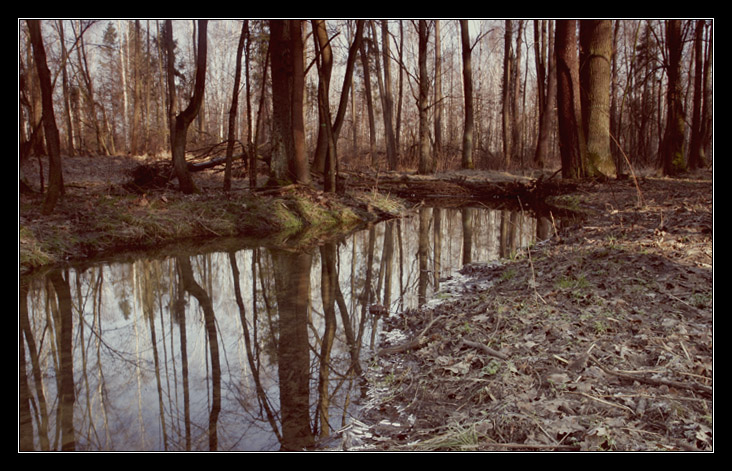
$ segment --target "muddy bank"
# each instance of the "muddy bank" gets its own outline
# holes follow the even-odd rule
[[[342,447],[353,450],[588,450],[592,451],[713,450],[713,190],[711,173],[702,173],[682,179],[643,178],[637,188],[632,181],[580,185],[575,192],[561,196],[556,202],[582,211],[585,216],[572,227],[561,230],[553,238],[501,263],[468,266],[451,280],[447,280],[433,302],[386,320],[380,351],[375,354],[369,375],[370,397],[364,402],[363,415],[341,434]]]

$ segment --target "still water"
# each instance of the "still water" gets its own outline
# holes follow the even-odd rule
[[[96,265],[21,278],[19,306],[19,450],[135,451],[228,450],[264,451],[305,449],[347,424],[364,393],[360,376],[377,341],[377,325],[384,311],[397,312],[420,305],[439,288],[439,280],[468,263],[489,261],[512,255],[518,248],[547,237],[550,224],[527,214],[483,208],[444,209],[424,208],[414,217],[384,222],[342,239],[304,252],[259,247]]]

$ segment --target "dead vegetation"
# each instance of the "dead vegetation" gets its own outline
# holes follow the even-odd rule
[[[373,395],[365,406],[361,427],[344,432],[352,449],[415,450],[590,450],[594,451],[713,450],[713,225],[711,173],[687,180],[645,179],[639,184],[643,205],[632,181],[582,185],[575,192],[561,197],[562,203],[585,209],[586,217],[545,244],[533,247],[514,259],[500,263],[466,266],[459,279],[446,281],[435,302],[389,319],[384,326],[383,351],[374,357],[369,384]]]

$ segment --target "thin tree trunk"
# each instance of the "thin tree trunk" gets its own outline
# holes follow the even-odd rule
[[[689,169],[693,170],[705,166],[705,161],[704,150],[702,145],[703,117],[702,112],[705,94],[703,88],[704,63],[703,42],[705,20],[697,20],[696,24],[694,46],[695,46],[694,55],[694,102],[690,141],[689,164]]]
[[[371,164],[372,166],[376,166],[378,162],[378,158],[375,149],[375,120],[373,106],[371,86],[371,73],[370,71],[368,53],[366,49],[366,43],[362,42],[360,46],[360,54],[364,76],[364,91],[367,108],[368,119],[369,123],[369,152]]]
[[[244,20],[243,23],[237,49],[234,84],[232,92],[232,96],[229,114],[227,144],[223,189],[228,192],[231,188],[231,176],[232,158],[235,139],[236,125],[236,120],[238,109],[239,90],[241,77],[241,61],[246,38],[248,30],[248,20]]]
[[[328,149],[330,148],[330,131],[325,128],[333,125],[330,121],[329,102],[330,81],[332,73],[333,61],[333,55],[324,20],[312,20],[313,36],[316,48],[316,55],[318,59],[318,117],[319,121],[317,142],[312,167],[313,171],[324,175],[326,171],[326,162]],[[325,100],[321,107],[321,100]]]
[[[537,70],[542,71],[538,76],[539,88],[539,134],[534,159],[535,164],[542,169],[548,156],[553,112],[556,100],[556,77],[554,47],[554,29],[552,20],[541,20],[547,22],[542,24],[542,30],[539,34],[541,41],[541,50],[536,51],[537,60],[542,60],[537,65]],[[544,32],[544,28],[549,31]]]
[[[434,147],[433,151],[436,168],[442,157],[442,111],[443,107],[442,100],[442,64],[441,41],[441,35],[440,20],[435,20],[435,73],[434,108]]]
[[[429,80],[427,70],[427,46],[429,35],[427,20],[419,20],[418,25],[419,44],[418,47],[419,79],[419,161],[418,170],[420,174],[428,174],[434,172],[434,167],[430,152],[428,109]]]
[[[49,157],[49,184],[42,210],[44,214],[52,213],[63,192],[63,184],[62,165],[60,153],[60,139],[58,129],[56,125],[52,94],[53,94],[50,71],[47,66],[45,49],[42,38],[40,20],[27,20],[41,89],[41,94],[43,111],[42,118],[47,150]]]
[[[63,24],[63,20],[57,20],[61,51],[62,84],[63,96],[62,95],[63,104],[64,120],[67,130],[67,154],[70,156],[74,156],[74,133],[71,116],[69,81],[67,69],[68,56],[68,52],[66,48]]]
[[[504,50],[504,57],[502,109],[502,121],[503,143],[504,165],[507,169],[510,165],[513,151],[512,132],[512,119],[511,115],[513,110],[512,95],[513,88],[512,82],[514,63],[514,54],[512,48],[512,41],[513,29],[512,20],[505,20]]]
[[[469,25],[467,20],[460,20],[463,68],[464,108],[465,114],[463,134],[462,157],[461,164],[462,168],[469,169],[474,168],[473,153],[474,108],[473,103],[473,84],[472,77],[471,48],[469,32]]]
[[[394,130],[393,123],[393,98],[391,92],[391,80],[390,67],[388,29],[387,20],[383,20],[382,25],[382,54],[384,68],[383,77],[380,62],[377,58],[375,62],[379,88],[382,104],[386,144],[387,165],[390,170],[396,170],[397,165],[397,161]],[[376,49],[376,55],[378,57],[379,53],[377,42],[378,40],[375,26],[372,20],[370,24],[372,31],[372,43]]]

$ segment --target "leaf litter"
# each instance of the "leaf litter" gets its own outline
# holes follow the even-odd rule
[[[585,213],[581,220],[558,231],[552,239],[529,248],[512,260],[467,266],[441,285],[442,290],[430,303],[385,319],[380,350],[374,355],[367,376],[370,393],[355,427],[343,435],[344,450],[580,451],[713,451],[713,179],[710,171],[687,179],[643,178],[636,187],[631,181],[582,184],[571,197]]]

